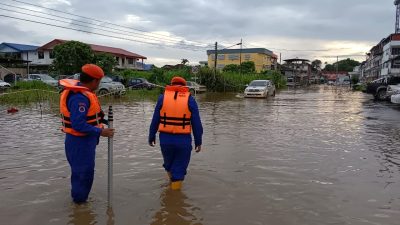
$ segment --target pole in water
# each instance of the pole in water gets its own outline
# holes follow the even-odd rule
[[[112,202],[113,178],[113,137],[109,137],[108,140],[108,207],[111,208],[112,206]],[[109,125],[108,126],[109,128],[113,128],[113,113],[112,106],[109,106],[108,117],[108,121]]]

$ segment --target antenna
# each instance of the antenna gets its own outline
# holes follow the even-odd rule
[[[396,35],[398,33],[400,33],[400,0],[395,0],[394,3],[394,4],[396,7],[396,18],[395,31]]]

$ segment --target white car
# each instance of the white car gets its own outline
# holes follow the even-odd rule
[[[246,88],[244,92],[244,97],[255,97],[266,98],[269,96],[275,96],[276,90],[275,86],[273,82],[269,80],[253,80]]]
[[[390,98],[391,102],[396,104],[400,104],[400,84],[396,84],[398,85],[388,85],[387,91],[387,95],[391,97]]]
[[[0,90],[2,90],[10,88],[11,86],[9,83],[5,82],[4,81],[0,79]]]
[[[126,91],[125,87],[121,82],[117,82],[113,81],[110,77],[104,76],[101,80],[97,93],[100,95],[112,94],[115,95],[122,95],[126,93]],[[78,73],[67,78],[70,79],[74,79],[79,80],[80,78],[80,74]]]
[[[58,81],[56,80],[52,77],[46,74],[29,74],[28,77],[27,81],[31,81],[35,80],[42,81],[42,82],[51,86],[56,87],[58,86]]]

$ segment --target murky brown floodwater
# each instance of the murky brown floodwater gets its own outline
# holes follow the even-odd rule
[[[152,148],[147,145],[147,133],[155,102],[138,102],[123,104],[114,104],[117,131],[115,139],[114,182],[114,212],[107,212],[107,142],[104,138],[98,147],[95,180],[88,205],[74,206],[70,200],[69,171],[63,148],[64,135],[58,131],[59,123],[56,115],[44,113],[42,117],[35,107],[21,109],[19,113],[13,115],[5,113],[5,106],[0,107],[0,224],[10,225],[29,224],[128,224],[177,225],[190,224],[205,225],[238,224],[305,225],[344,224],[367,225],[371,224],[398,225],[400,218],[400,109],[390,104],[373,102],[368,95],[323,86],[310,90],[284,91],[269,100],[259,99],[245,99],[231,94],[225,95],[210,94],[198,97],[205,132],[204,139],[204,149],[200,154],[193,153],[189,172],[182,192],[171,192],[167,187],[168,182],[161,166],[162,160],[159,148]]]

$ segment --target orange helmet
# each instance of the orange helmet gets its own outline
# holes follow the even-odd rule
[[[186,86],[186,80],[183,78],[178,76],[174,76],[176,77],[173,77],[171,81],[171,85],[179,85]]]
[[[98,66],[94,64],[85,64],[81,69],[83,73],[84,73],[94,78],[99,79],[103,78],[104,76],[104,71]]]

